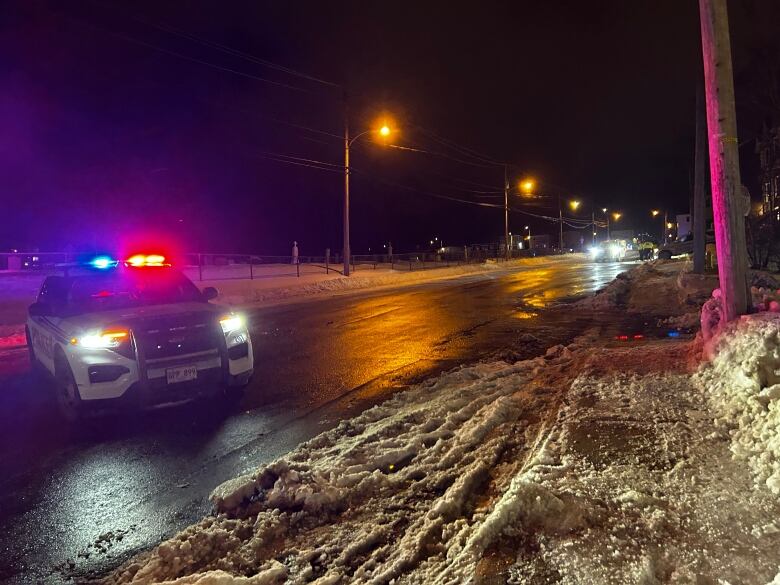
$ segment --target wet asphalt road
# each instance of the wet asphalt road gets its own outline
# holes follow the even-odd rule
[[[511,346],[532,355],[555,343],[565,341],[586,325],[564,310],[549,310],[550,306],[575,296],[596,291],[625,269],[626,265],[565,262],[517,268],[392,289],[339,295],[249,311],[257,364],[255,376],[241,404],[198,403],[137,414],[115,415],[88,422],[75,430],[60,422],[47,384],[30,374],[25,349],[0,351],[0,582],[61,582],[71,577],[78,581],[103,573],[208,513],[207,495],[217,484],[267,462],[326,429],[416,381],[464,362],[474,361]]]

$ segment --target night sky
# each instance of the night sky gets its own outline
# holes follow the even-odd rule
[[[504,231],[501,209],[455,202],[448,198],[500,205],[504,169],[463,149],[509,163],[511,184],[532,175],[548,199],[529,207],[517,196],[512,204],[534,214],[557,214],[556,196],[582,199],[588,216],[591,204],[623,211],[625,228],[648,229],[650,208],[687,212],[691,188],[695,92],[701,69],[698,11],[696,0],[507,1],[457,2],[288,1],[264,2],[16,2],[5,3],[0,16],[0,179],[2,210],[0,247],[60,249],[63,245],[109,247],[139,234],[163,234],[184,249],[287,254],[292,240],[299,241],[302,254],[322,254],[324,248],[341,249],[342,175],[337,171],[278,162],[279,154],[338,165],[342,162],[343,92],[349,97],[350,124],[356,134],[387,118],[398,131],[389,142],[415,151],[379,145],[364,137],[352,146],[352,253],[366,253],[391,240],[396,251],[412,250],[436,235],[447,244],[497,241]],[[756,33],[779,2],[742,0],[730,4],[739,101],[748,102],[753,50],[762,37]],[[744,182],[757,197],[754,139],[762,124],[762,110],[738,107]],[[535,233],[555,233],[555,225],[514,212],[510,228],[517,231],[530,222]],[[281,71],[274,63],[332,83],[326,84]]]

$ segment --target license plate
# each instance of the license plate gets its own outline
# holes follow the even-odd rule
[[[193,365],[194,366],[184,366],[166,369],[166,377],[168,385],[197,379],[197,367]]]

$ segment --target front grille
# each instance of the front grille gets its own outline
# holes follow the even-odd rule
[[[157,318],[149,322],[136,324],[133,329],[134,334],[139,351],[147,361],[180,356],[218,349],[221,332],[218,324],[209,313],[196,313]]]

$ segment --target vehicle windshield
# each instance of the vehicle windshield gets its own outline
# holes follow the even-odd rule
[[[170,269],[143,268],[123,270],[113,273],[78,276],[73,278],[66,311],[70,314],[77,314],[152,305],[197,301],[203,301],[203,297],[197,287],[181,273]]]

